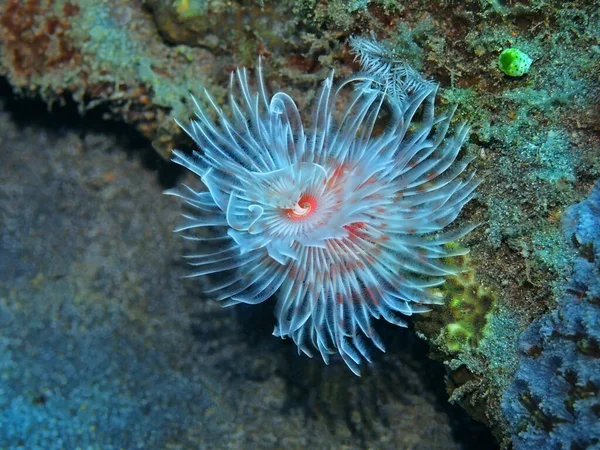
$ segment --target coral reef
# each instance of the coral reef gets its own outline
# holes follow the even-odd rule
[[[511,427],[515,449],[537,449],[560,450],[598,448],[600,444],[600,332],[600,182],[598,182],[586,200],[569,208],[565,215],[565,233],[578,252],[572,275],[567,285],[566,295],[561,299],[556,309],[538,319],[524,332],[519,341],[519,347],[523,354],[514,380],[504,394],[502,407]]]
[[[125,1],[109,2],[71,2],[63,0],[9,0],[2,5],[0,36],[0,72],[5,75],[14,87],[22,92],[39,95],[51,105],[75,99],[82,114],[91,109],[101,107],[106,118],[115,118],[132,125],[145,136],[152,140],[155,148],[164,152],[173,145],[176,127],[173,119],[185,113],[189,93],[193,91],[196,82],[211,72],[206,67],[213,59],[203,50],[178,51],[172,49],[163,43],[150,25],[150,16],[139,4]],[[183,71],[178,68],[190,58],[203,62]]]
[[[462,309],[433,311],[432,316],[414,320],[417,331],[432,345],[432,355],[446,364],[449,395],[494,430],[507,445],[511,429],[500,407],[500,396],[518,368],[517,335],[563,298],[574,255],[560,231],[560,218],[568,206],[580,201],[600,174],[600,90],[598,86],[600,12],[594,2],[543,0],[437,2],[288,0],[281,2],[172,1],[8,0],[0,3],[0,72],[19,94],[39,96],[52,108],[74,101],[82,113],[95,109],[108,117],[130,124],[151,141],[166,160],[171,149],[184,141],[173,119],[186,120],[193,113],[189,93],[200,96],[199,87],[205,85],[219,105],[227,104],[226,85],[231,69],[243,63],[252,69],[258,53],[265,59],[272,91],[284,86],[303,109],[314,100],[320,82],[332,68],[342,78],[357,69],[346,41],[350,35],[364,36],[371,32],[399,57],[429,77],[440,81],[441,104],[459,104],[455,119],[471,124],[471,137],[465,144],[482,180],[478,198],[465,208],[464,217],[483,223],[465,239],[475,273],[467,291],[491,296],[492,304],[472,317]],[[506,48],[518,48],[536,61],[527,76],[507,77],[498,67],[499,54]],[[230,30],[233,18],[223,12],[223,5],[230,5],[243,26]],[[449,334],[447,326],[458,321],[460,333]],[[450,303],[470,308],[470,299]]]
[[[426,320],[432,320],[433,324],[427,324],[425,320],[419,322],[420,330],[437,328],[438,335],[436,348],[443,348],[450,353],[467,352],[477,347],[480,341],[485,335],[485,328],[487,324],[487,316],[492,310],[497,299],[480,284],[476,280],[474,272],[468,273],[448,278],[446,282],[441,289],[444,295],[444,307],[437,308],[429,314]]]
[[[39,0],[28,0],[24,2],[14,1],[8,2],[5,6],[0,19],[2,30],[4,61],[4,67],[10,67],[23,78],[24,82],[31,83],[34,76],[40,76],[45,71],[61,70],[67,68],[74,70],[81,62],[80,55],[65,35],[71,28],[70,20],[81,11],[75,3],[64,2],[60,8],[52,8],[50,3]],[[65,90],[73,89],[73,86],[64,86]]]

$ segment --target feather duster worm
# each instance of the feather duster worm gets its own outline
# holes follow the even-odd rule
[[[334,86],[333,74],[325,80],[317,100],[310,128],[305,130],[301,115],[291,96],[281,92],[268,96],[259,65],[256,93],[251,90],[246,69],[238,69],[231,77],[230,111],[228,115],[206,94],[207,100],[217,114],[214,122],[197,101],[197,118],[184,128],[201,150],[190,155],[175,150],[173,160],[198,175],[208,190],[199,192],[187,187],[166,192],[184,199],[199,215],[184,215],[186,220],[176,231],[194,232],[205,227],[216,227],[217,235],[208,239],[193,233],[184,236],[202,242],[200,253],[187,256],[195,269],[190,277],[226,272],[208,292],[226,306],[242,303],[257,304],[277,294],[275,336],[292,338],[302,352],[310,356],[316,348],[327,364],[331,355],[338,353],[357,376],[362,359],[370,361],[367,340],[383,351],[385,345],[373,330],[370,318],[382,318],[401,327],[405,325],[400,316],[429,310],[426,305],[441,303],[442,297],[431,288],[443,284],[445,277],[462,271],[448,262],[449,257],[467,252],[446,244],[468,233],[474,226],[445,231],[472,197],[476,184],[472,174],[463,175],[470,158],[457,158],[468,131],[464,124],[459,126],[453,136],[446,136],[453,111],[435,116],[434,105],[437,85],[424,80],[408,67],[390,64],[388,76],[369,71]],[[337,104],[347,90],[352,95],[344,110],[337,111]]]

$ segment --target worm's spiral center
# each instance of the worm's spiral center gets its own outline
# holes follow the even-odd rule
[[[314,197],[304,193],[293,207],[285,210],[287,217],[293,220],[299,220],[304,219],[310,216],[315,210],[317,205],[317,201]]]

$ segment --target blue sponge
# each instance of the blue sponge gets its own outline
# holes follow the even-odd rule
[[[600,180],[587,199],[569,208],[564,217],[563,226],[567,237],[579,252],[566,292],[556,309],[533,322],[520,338],[519,347],[523,354],[520,365],[512,383],[504,393],[502,407],[511,429],[515,450],[600,449],[600,200]]]

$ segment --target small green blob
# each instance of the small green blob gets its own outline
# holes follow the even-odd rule
[[[531,57],[522,51],[516,48],[510,48],[502,51],[499,57],[499,67],[506,75],[514,77],[519,77],[527,73],[533,61]]]

